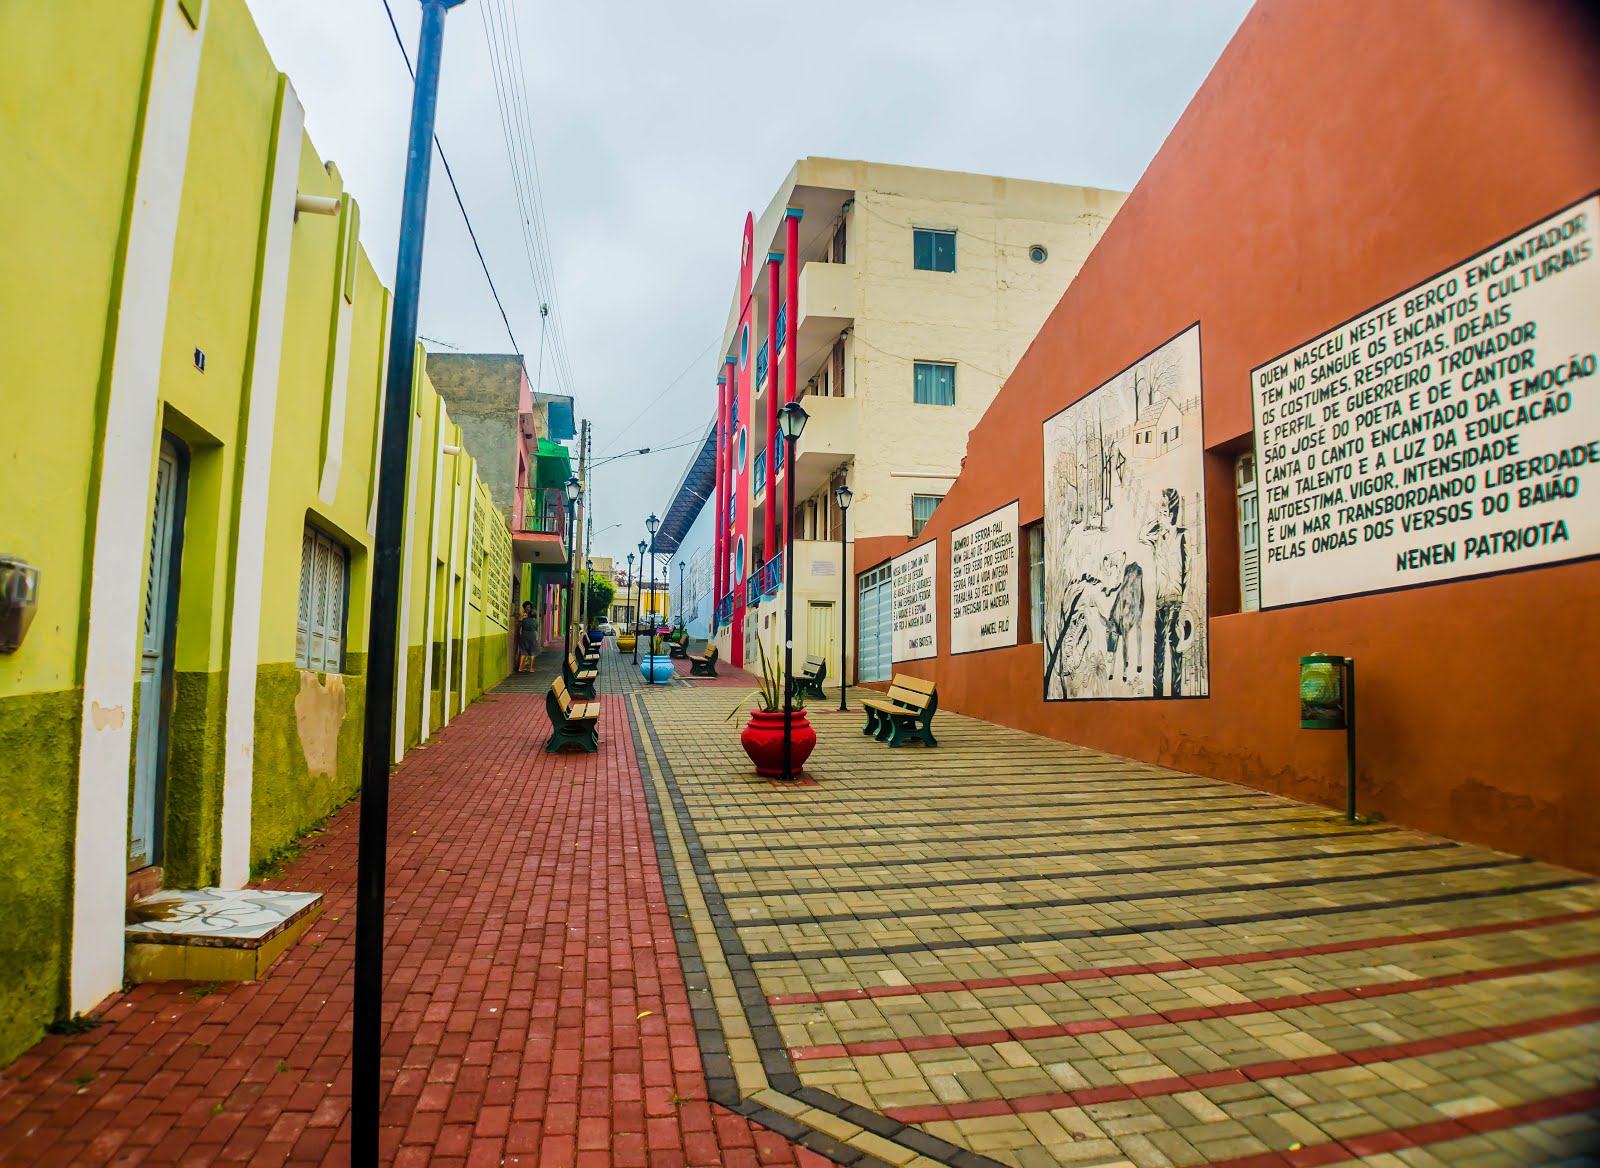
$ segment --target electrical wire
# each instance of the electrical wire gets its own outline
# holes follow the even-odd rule
[[[523,350],[514,333],[503,303],[494,282],[452,170],[436,133],[432,142],[439,156],[468,233],[514,350],[520,354]],[[389,0],[382,0],[396,42],[414,84],[415,74],[411,60],[402,40]]]

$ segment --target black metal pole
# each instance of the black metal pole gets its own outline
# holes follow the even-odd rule
[[[652,607],[649,633],[651,641],[647,657],[650,675],[648,680],[651,685],[655,684],[654,649],[655,629],[657,622],[653,609],[655,597],[655,572],[656,568],[654,546],[655,535],[653,531],[650,535],[649,548],[650,570],[650,589],[652,596]]]
[[[566,505],[567,509],[567,524],[565,556],[568,579],[566,611],[563,615],[563,660],[572,653],[571,628],[574,612],[573,529],[575,525],[575,504],[569,500]]]
[[[792,767],[792,657],[793,581],[791,572],[793,539],[793,473],[785,475],[784,558],[782,565],[785,600],[785,652],[783,674],[784,714],[783,749],[783,781],[791,781],[795,778]],[[787,464],[792,468],[794,439],[785,436]]]
[[[418,307],[432,150],[446,10],[463,0],[423,0],[398,248],[383,417],[369,627],[358,838],[352,1050],[352,1168],[377,1168],[379,1160],[384,921],[389,765],[396,701],[405,505]]]
[[[841,553],[840,573],[841,577],[840,642],[840,697],[839,712],[847,712],[846,695],[848,680],[848,669],[846,655],[848,636],[847,604],[849,581],[847,569],[847,553],[846,530],[848,509],[840,507],[841,525],[840,541]]]
[[[686,606],[685,565],[681,558],[679,563],[680,573],[680,587],[679,610],[680,615],[679,619],[683,620],[683,614]]]

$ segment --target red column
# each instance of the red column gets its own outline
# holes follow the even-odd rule
[[[797,359],[798,295],[799,257],[798,238],[799,222],[803,212],[797,208],[787,208],[786,215],[785,301],[787,305],[785,329],[784,382],[785,403],[796,401]],[[782,532],[783,546],[787,547],[788,531],[792,518],[786,508],[783,518]],[[785,474],[792,474],[794,469],[785,463]],[[785,582],[788,580],[789,566],[784,564]]]
[[[726,590],[724,578],[727,559],[727,508],[725,474],[727,455],[728,379],[726,375],[717,377],[717,406],[715,440],[715,476],[712,504],[715,508],[713,526],[713,578],[712,615],[714,624],[717,608]]]
[[[769,253],[768,260],[769,282],[769,295],[767,312],[768,338],[766,452],[766,469],[764,531],[764,562],[776,555],[777,509],[779,496],[776,487],[776,454],[778,395],[776,327],[776,316],[779,304],[781,254]]]

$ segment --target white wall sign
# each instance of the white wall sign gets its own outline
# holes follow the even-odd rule
[[[891,604],[892,660],[909,661],[931,658],[937,656],[936,593],[935,566],[938,540],[934,540],[891,560]]]
[[[1019,506],[1015,501],[952,531],[950,573],[951,581],[950,652],[957,654],[1017,645],[1017,553]]]
[[[1251,372],[1262,515],[1261,606],[1272,608],[1600,555],[1600,429],[1600,260],[1595,257],[1600,198],[1589,197]]]
[[[1045,700],[1204,697],[1209,685],[1205,526],[1199,325],[1193,325],[1043,423]]]

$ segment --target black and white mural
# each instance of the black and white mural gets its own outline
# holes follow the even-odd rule
[[[1201,697],[1208,689],[1207,611],[1199,327],[1196,323],[1044,423],[1044,696],[1046,700]]]

